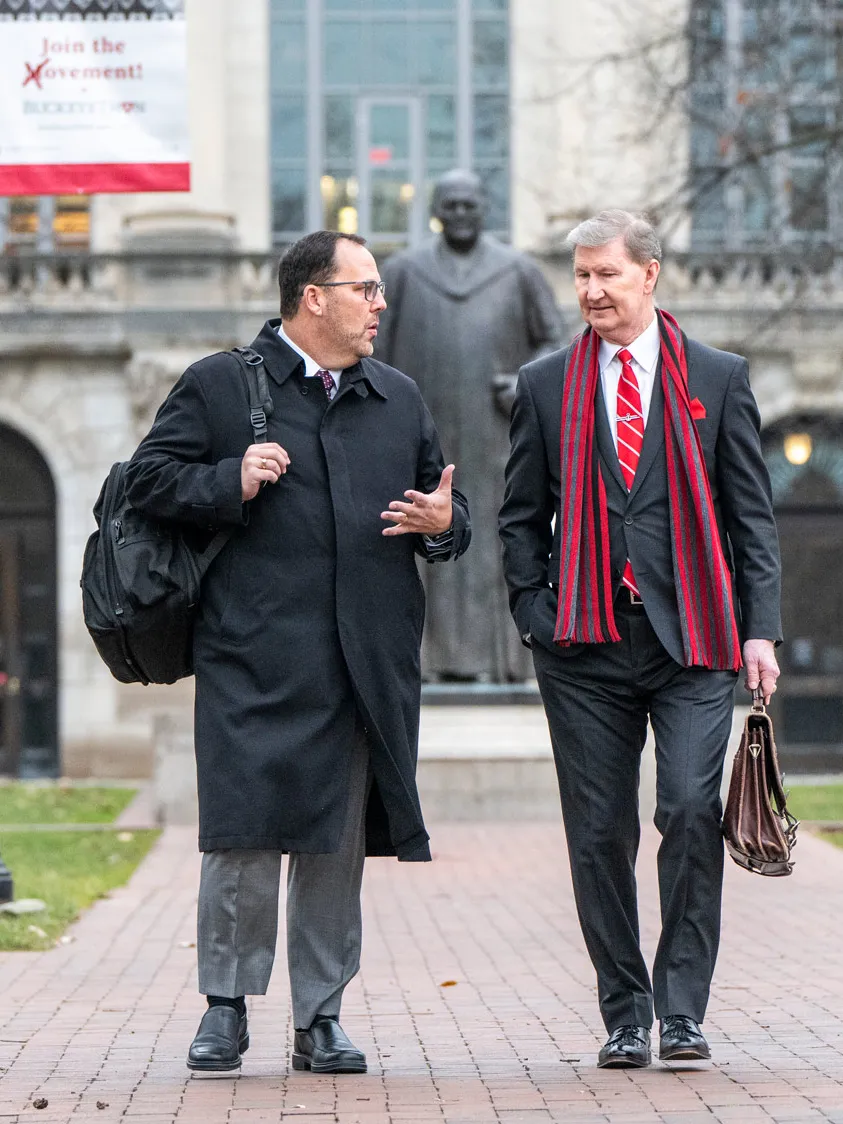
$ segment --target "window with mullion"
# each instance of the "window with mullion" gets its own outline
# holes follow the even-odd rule
[[[270,27],[270,132],[273,232],[283,233],[282,241],[290,241],[306,231],[307,169],[307,64],[306,7],[305,0],[272,0]]]
[[[695,0],[689,23],[692,78],[690,105],[693,241],[698,247],[765,247],[843,237],[838,211],[833,204],[832,169],[840,164],[838,133],[834,125],[841,111],[842,25],[831,18],[834,0]]]
[[[321,0],[318,16],[307,0],[271,0],[271,103],[274,230],[276,241],[285,243],[300,232],[299,227],[278,224],[312,222],[320,210],[325,225],[349,228],[370,209],[373,240],[392,223],[405,221],[412,205],[437,177],[457,164],[466,152],[487,186],[490,203],[488,228],[506,236],[509,223],[509,57],[508,0]],[[389,105],[405,125],[413,120],[413,152],[400,156],[398,140],[376,140],[378,114]],[[470,79],[469,114],[462,113],[465,79]],[[420,216],[416,207],[410,237],[418,236]],[[319,77],[308,72],[309,61],[316,61]],[[359,149],[369,135],[369,154]],[[461,29],[469,25],[470,37],[462,38]]]
[[[473,139],[474,167],[483,180],[487,201],[486,225],[491,232],[506,236],[509,228],[510,177],[509,172],[510,129],[509,88],[509,29],[506,3],[497,3],[492,0],[473,0],[472,43]]]

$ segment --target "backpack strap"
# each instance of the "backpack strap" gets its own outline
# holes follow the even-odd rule
[[[249,398],[250,420],[253,431],[253,440],[255,444],[263,442],[267,435],[267,418],[272,414],[274,406],[268,387],[264,358],[250,347],[239,347],[232,350],[242,369],[247,385]],[[224,530],[216,533],[198,559],[201,576],[205,573],[211,564],[232,536],[232,530]]]
[[[236,347],[232,352],[240,363],[246,380],[249,396],[250,418],[255,444],[263,442],[267,434],[267,418],[273,413],[274,405],[268,387],[264,358],[251,347]]]

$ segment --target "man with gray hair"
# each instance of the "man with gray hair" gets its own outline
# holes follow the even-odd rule
[[[609,1036],[598,1057],[600,1067],[646,1066],[651,1061],[650,1030],[654,1016],[660,1019],[660,1059],[671,1061],[711,1057],[702,1029],[719,940],[723,854],[720,788],[738,670],[745,667],[747,687],[770,698],[779,672],[773,647],[780,641],[780,565],[769,479],[761,453],[758,410],[749,385],[747,360],[686,338],[673,318],[654,304],[662,249],[649,221],[614,209],[583,222],[570,233],[577,296],[586,328],[566,349],[528,364],[520,370],[511,425],[511,447],[500,525],[510,606],[523,641],[531,650],[552,737],[577,908],[586,944],[597,974],[600,1008]],[[656,742],[658,865],[662,926],[651,979],[639,946],[635,866],[639,837],[637,778],[649,720]]]

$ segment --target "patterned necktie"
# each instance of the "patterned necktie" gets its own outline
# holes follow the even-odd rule
[[[328,370],[320,370],[315,373],[321,380],[327,396],[330,400],[332,398],[336,387],[333,377]]]
[[[620,464],[628,490],[632,488],[643,444],[644,422],[641,398],[637,379],[631,365],[632,354],[625,348],[616,353],[622,364],[617,396],[617,447]],[[627,559],[623,577],[623,584],[637,596],[641,596],[635,582],[630,561]]]

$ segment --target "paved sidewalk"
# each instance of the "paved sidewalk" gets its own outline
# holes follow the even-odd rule
[[[802,832],[795,876],[782,881],[753,877],[728,863],[723,944],[707,1027],[715,1063],[608,1072],[595,1069],[595,1053],[604,1035],[597,1016],[592,970],[584,954],[573,907],[559,825],[432,825],[436,862],[422,865],[375,859],[366,866],[364,970],[347,992],[342,1023],[370,1057],[370,1073],[363,1077],[316,1078],[288,1071],[290,1031],[282,950],[271,993],[250,1004],[252,1044],[239,1079],[189,1078],[183,1059],[202,1009],[195,991],[194,907],[198,866],[193,829],[170,828],[129,885],[96,905],[71,931],[76,940],[43,954],[0,954],[0,1124],[133,1120],[140,1124],[262,1124],[284,1120],[298,1124],[478,1124],[559,1121],[568,1124],[688,1124],[826,1121],[843,1124],[843,852]],[[651,955],[656,932],[655,833],[645,832],[640,869],[643,934]]]

